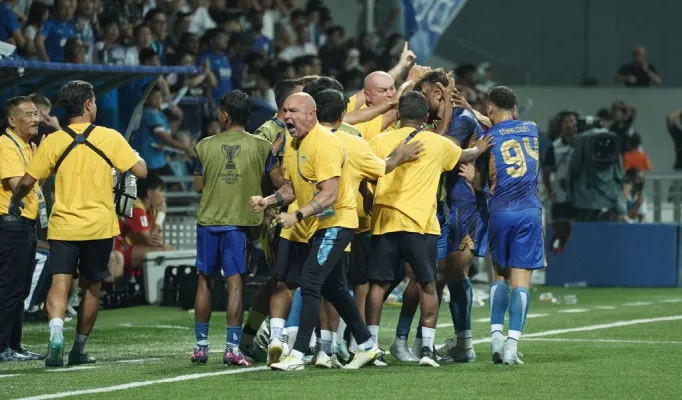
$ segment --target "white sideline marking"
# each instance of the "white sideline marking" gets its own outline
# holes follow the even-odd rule
[[[652,302],[638,301],[634,301],[636,302],[628,302],[621,304],[624,306],[632,307],[633,306],[645,306],[652,305]]]
[[[612,323],[592,325],[580,327],[563,329],[559,329],[522,335],[521,341],[527,338],[540,337],[569,333],[590,331],[604,329],[627,326],[640,324],[644,324],[669,321],[682,320],[682,315],[652,318],[637,319],[635,320],[617,321]],[[489,337],[480,339],[472,341],[473,344],[489,343],[492,339]]]
[[[50,369],[46,369],[46,372],[68,372],[72,371],[83,370],[94,369],[98,367],[99,366],[75,366],[73,367],[69,367]]]
[[[590,311],[589,309],[579,308],[575,308],[571,309],[566,309],[558,310],[559,313],[581,313]]]
[[[660,301],[660,302],[665,303],[678,303],[682,302],[682,298],[672,298],[668,299],[665,299]]]
[[[578,342],[601,343],[610,343],[643,344],[669,344],[682,345],[682,341],[658,341],[636,340],[629,340],[625,339],[621,340],[615,339],[572,339],[550,338],[523,338],[524,341],[535,341],[558,342]]]
[[[598,310],[612,310],[617,308],[614,306],[602,305],[600,306],[594,306],[593,309]]]
[[[5,378],[13,377],[16,376],[20,376],[24,374],[3,374],[5,375],[0,375],[0,379]]]
[[[238,374],[266,370],[270,368],[263,366],[261,367],[253,367],[240,369],[226,370],[209,373],[199,373],[154,380],[134,382],[118,385],[92,389],[88,389],[66,392],[55,393],[23,398],[17,400],[42,400],[60,398],[99,393],[105,393],[142,387],[165,383],[171,383],[198,379],[206,377],[212,377],[217,376]]]
[[[147,358],[145,359],[140,359],[120,360],[114,362],[116,363],[142,363],[156,361],[160,360],[160,358]]]
[[[43,400],[99,393],[106,393],[165,383],[170,383],[224,375],[228,375],[267,370],[267,367],[262,366],[206,373],[200,373],[161,379],[137,382],[98,388],[48,394],[22,398],[17,400]],[[682,315],[674,316],[618,321],[612,323],[593,325],[564,329],[559,329],[528,334],[524,335],[523,338],[541,337],[566,333],[581,332],[633,325],[669,321],[682,320]],[[474,340],[473,344],[489,343],[491,339],[489,338]]]
[[[124,323],[117,325],[121,327],[133,328],[137,328],[158,329],[168,329],[187,330],[193,329],[187,326],[173,325],[159,324],[161,325],[137,325],[129,323]]]

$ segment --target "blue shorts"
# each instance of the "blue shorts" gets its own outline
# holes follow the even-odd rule
[[[489,215],[487,207],[487,204],[483,203],[484,204],[479,203],[478,207],[479,215],[475,239],[474,242],[474,255],[477,257],[486,257],[488,250],[488,223]]]
[[[439,210],[436,215],[439,223],[441,232],[438,238],[437,243],[437,260],[442,260],[447,258],[448,252],[448,242],[450,234],[450,227],[446,219],[441,210]]]
[[[236,274],[245,274],[247,271],[247,246],[248,242],[247,233],[245,229],[241,227],[231,226],[205,226],[197,225],[196,234],[197,254],[196,267],[203,275],[213,275],[221,268],[224,277],[229,277]]]
[[[462,251],[469,247],[473,252],[474,246],[474,242],[479,216],[478,214],[477,203],[469,203],[463,204],[451,205],[449,218],[450,232],[450,237],[448,241],[448,253],[458,251]]]
[[[542,209],[536,208],[531,208],[522,210],[497,212],[490,213],[488,227],[489,248],[492,260],[496,265],[502,268],[513,268],[536,269],[543,268],[546,264],[545,260],[542,218]]]

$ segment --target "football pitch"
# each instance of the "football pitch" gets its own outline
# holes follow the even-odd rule
[[[537,287],[531,291],[532,301],[526,327],[519,346],[526,364],[518,366],[493,365],[489,353],[489,312],[487,307],[473,309],[473,328],[477,363],[442,365],[439,369],[398,362],[387,354],[388,368],[367,367],[357,371],[323,370],[307,367],[304,371],[288,373],[271,371],[261,364],[248,368],[223,367],[222,360],[225,337],[225,313],[213,313],[209,335],[212,351],[207,365],[190,365],[189,354],[194,344],[193,315],[184,310],[151,306],[101,312],[88,346],[89,352],[99,360],[95,365],[46,370],[42,361],[0,364],[0,399],[45,399],[69,397],[170,399],[183,398],[226,398],[375,399],[430,398],[541,399],[607,399],[682,398],[682,289],[610,289]],[[387,350],[392,342],[399,312],[399,306],[386,305],[380,335],[381,347]],[[25,326],[24,344],[33,351],[45,351],[48,337],[47,324]],[[448,308],[445,303],[441,309],[436,342],[441,343],[453,335]],[[541,292],[552,292],[554,296],[577,295],[577,304],[556,304],[538,301]],[[75,320],[65,325],[66,354],[73,340]],[[414,337],[415,322],[409,341]]]

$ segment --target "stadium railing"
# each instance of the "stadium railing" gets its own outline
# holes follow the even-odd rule
[[[74,80],[84,80],[93,84],[96,98],[109,92],[142,79],[149,82],[145,87],[140,97],[130,98],[119,93],[118,104],[135,105],[132,115],[122,132],[127,139],[138,128],[145,102],[155,83],[155,79],[149,79],[172,73],[185,74],[193,74],[199,71],[196,66],[154,66],[129,66],[61,63],[46,62],[23,60],[0,60],[0,101],[4,101],[10,97],[38,92],[49,98],[54,105],[58,88],[66,82]],[[192,101],[202,102],[200,98]],[[2,115],[3,122],[6,117]]]

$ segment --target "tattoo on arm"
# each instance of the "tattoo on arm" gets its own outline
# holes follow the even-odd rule
[[[322,213],[323,209],[321,205],[317,200],[313,199],[312,199],[309,204],[313,209],[315,211],[315,215],[316,214]]]
[[[275,192],[274,196],[275,198],[275,206],[280,207],[283,205],[284,201],[283,197],[279,192]]]

